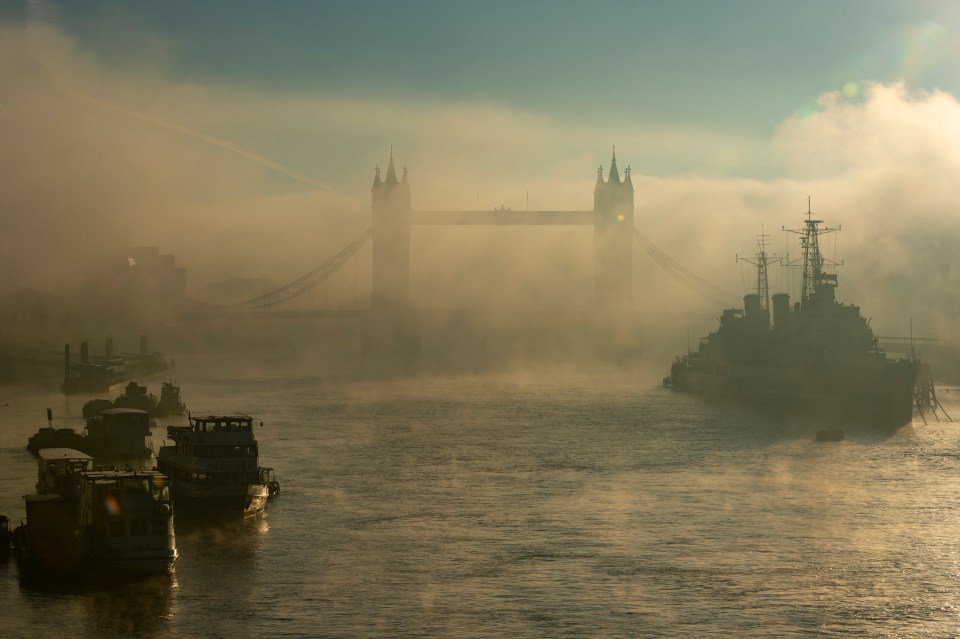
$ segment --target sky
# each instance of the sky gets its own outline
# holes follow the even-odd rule
[[[741,295],[747,279],[733,257],[753,251],[756,233],[799,225],[810,195],[818,215],[845,229],[837,241],[845,262],[840,296],[871,308],[899,329],[905,303],[938,307],[927,323],[932,331],[958,304],[952,292],[960,267],[950,240],[960,235],[952,186],[960,160],[960,5],[947,1],[846,0],[796,3],[743,0],[658,2],[162,2],[80,2],[33,1],[0,3],[0,111],[0,205],[4,220],[3,266],[14,284],[43,287],[83,272],[71,266],[110,245],[157,245],[188,269],[191,288],[233,276],[266,278],[281,285],[312,269],[369,225],[369,188],[375,165],[384,165],[391,152],[410,172],[416,209],[517,208],[591,209],[596,168],[609,165],[611,149],[633,170],[637,227],[673,258]],[[500,236],[478,231],[469,252],[450,248],[449,236],[421,234],[420,286],[456,288],[464,274],[498,267],[485,261]],[[514,242],[508,256],[522,272],[527,254],[544,254],[548,272],[590,243],[579,236],[545,233]],[[522,292],[557,299],[547,273]],[[571,285],[585,290],[591,277],[587,267],[570,276]],[[778,231],[771,241],[782,253],[790,249]]]

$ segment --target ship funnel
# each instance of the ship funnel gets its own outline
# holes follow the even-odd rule
[[[82,341],[80,347],[80,361],[84,364],[88,363],[88,357],[89,353],[88,348],[88,344],[86,341]]]
[[[773,318],[774,328],[782,330],[788,328],[790,317],[790,302],[788,293],[777,293],[772,296]]]
[[[769,327],[769,311],[765,309],[761,308],[761,299],[759,295],[755,294],[748,294],[743,297],[744,307],[744,314],[745,322],[747,326],[754,329],[763,330]]]

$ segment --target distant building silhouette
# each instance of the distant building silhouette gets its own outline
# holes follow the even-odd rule
[[[418,357],[420,350],[420,331],[418,322],[410,303],[410,269],[411,197],[406,167],[401,180],[397,179],[392,150],[385,177],[381,179],[379,166],[376,168],[372,189],[372,266],[373,286],[370,311],[363,318],[361,349],[364,359],[410,360]]]
[[[128,282],[135,288],[147,291],[158,300],[183,301],[186,297],[186,268],[175,266],[175,258],[173,254],[160,254],[158,247],[130,247],[127,262]]]

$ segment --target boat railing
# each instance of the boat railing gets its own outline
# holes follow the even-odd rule
[[[167,426],[167,438],[180,442],[199,443],[227,446],[250,444],[255,441],[252,431],[204,431],[182,426]]]
[[[217,458],[188,456],[173,452],[163,455],[171,464],[209,472],[246,472],[258,470],[256,457],[238,458]]]
[[[208,471],[217,472],[244,472],[255,471],[257,467],[256,459],[245,459],[223,460],[206,458],[202,460],[202,464]]]

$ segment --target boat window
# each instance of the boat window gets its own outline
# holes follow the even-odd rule
[[[124,483],[124,494],[150,494],[149,483],[147,479],[127,479]]]

